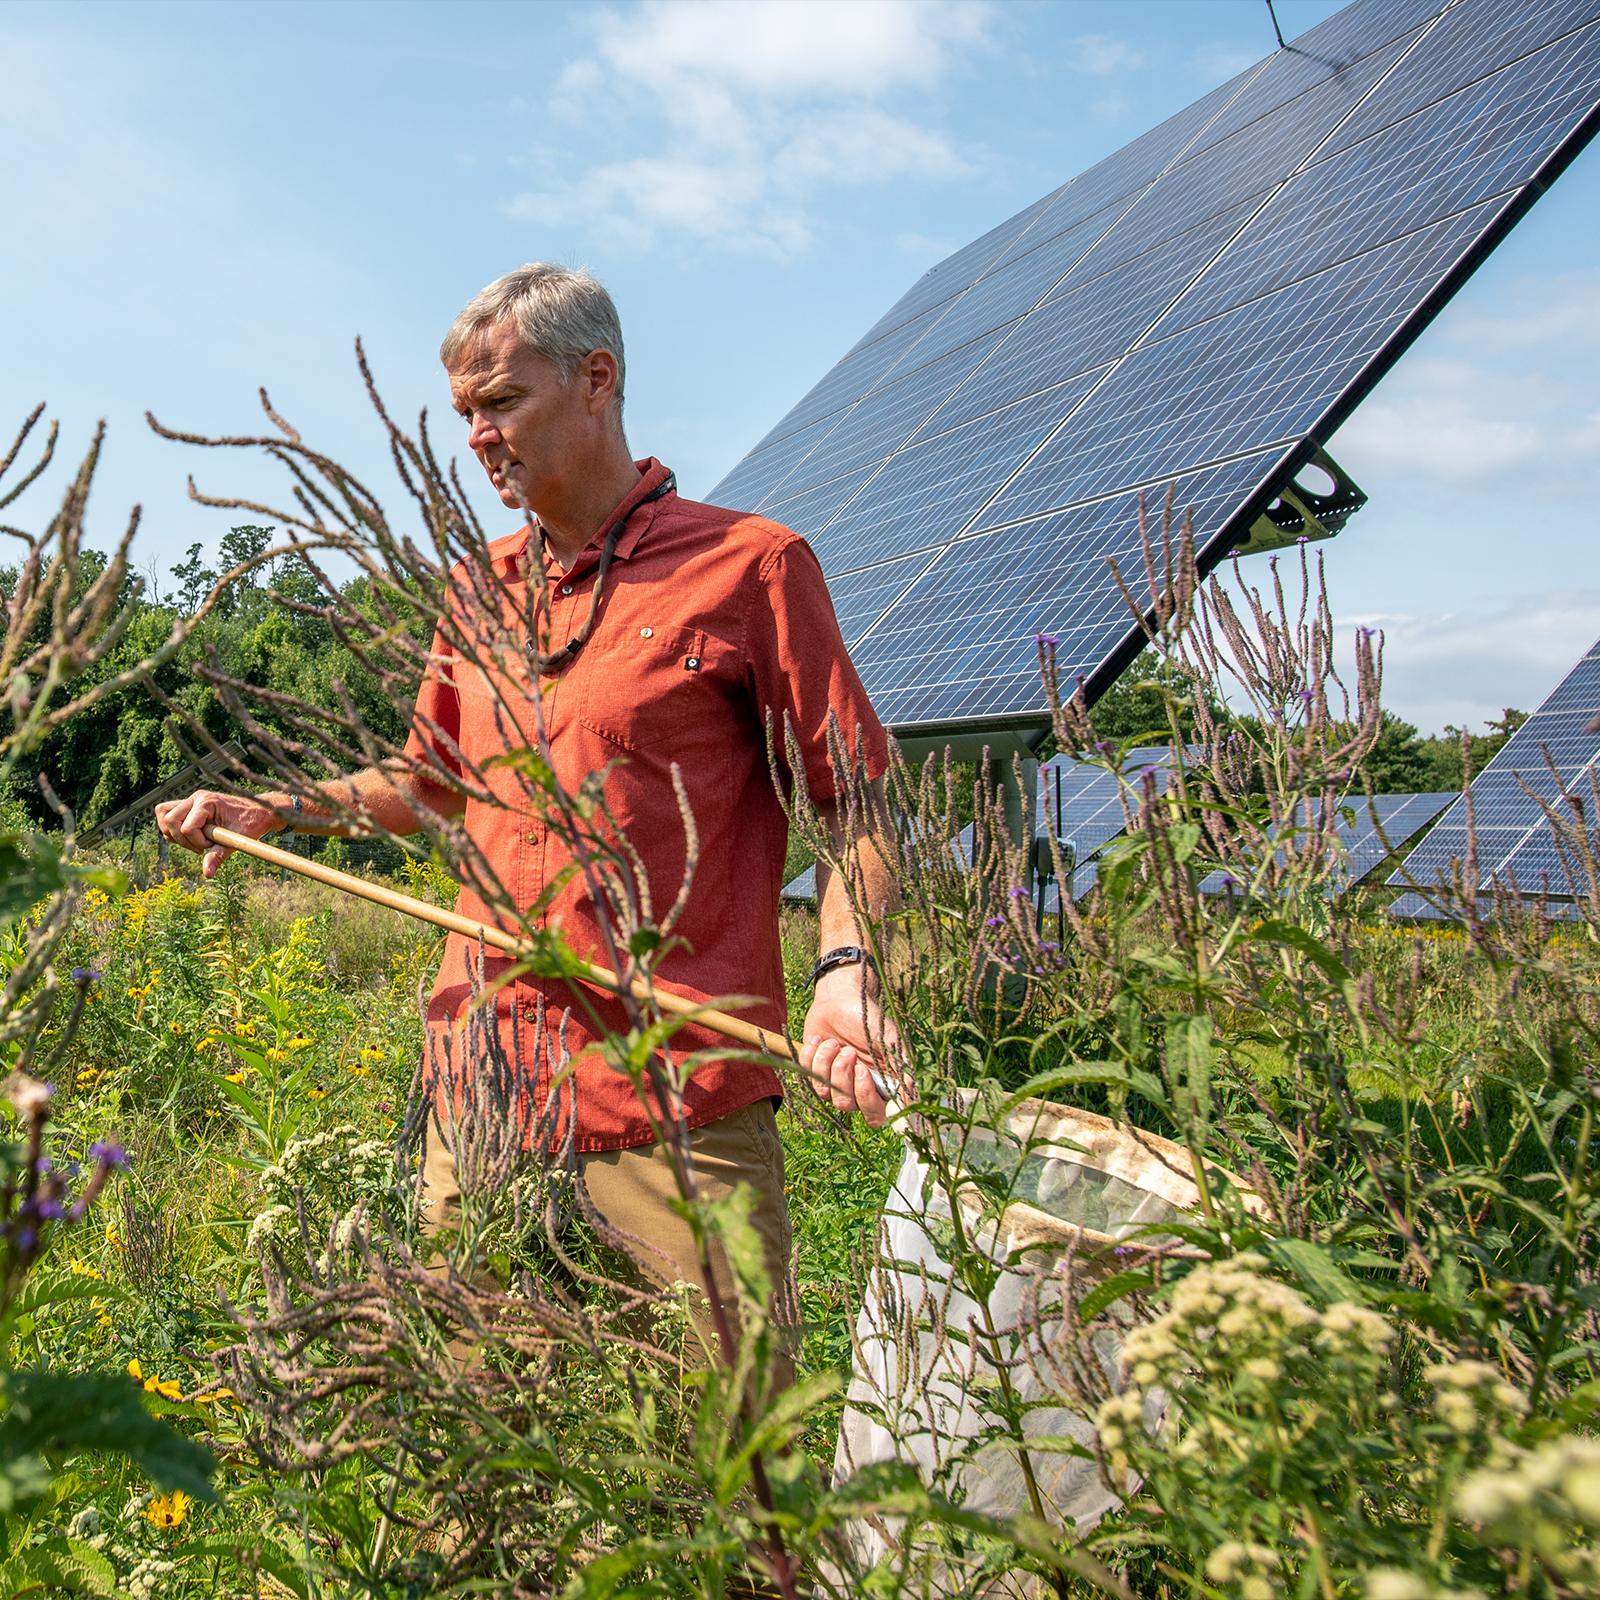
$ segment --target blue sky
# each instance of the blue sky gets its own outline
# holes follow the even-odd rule
[[[1,8],[0,214],[5,220],[0,418],[46,399],[74,449],[104,416],[112,432],[90,519],[103,544],[141,502],[140,561],[161,576],[193,539],[212,549],[232,518],[187,503],[184,482],[251,495],[273,486],[259,466],[154,440],[141,422],[145,407],[178,427],[255,432],[258,384],[315,444],[393,490],[350,356],[359,332],[397,411],[431,407],[443,442],[458,443],[435,350],[459,303],[506,268],[535,257],[589,265],[615,292],[628,336],[630,441],[674,464],[687,493],[705,492],[924,268],[1274,47],[1262,0],[722,4],[677,0],[603,6],[457,3],[11,3]],[[1387,702],[1427,730],[1538,703],[1600,631],[1593,510],[1600,487],[1600,153],[1583,155],[1334,442],[1334,451],[1374,500],[1326,550],[1340,626],[1382,625],[1388,638]],[[1327,0],[1277,0],[1287,36],[1336,10]],[[44,495],[18,507],[22,521],[44,520]]]

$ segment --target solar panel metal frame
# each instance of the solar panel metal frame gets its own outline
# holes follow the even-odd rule
[[[1499,209],[1486,226],[1472,238],[1427,292],[1422,295],[1297,441],[1282,451],[1196,553],[1202,573],[1209,572],[1248,535],[1250,528],[1281,491],[1352,414],[1473,273],[1503,241],[1541,195],[1600,130],[1600,103],[1599,99],[1564,137],[1559,140],[1530,175],[1504,194],[1475,203],[1496,203]],[[944,302],[937,299],[916,308],[915,294],[920,285],[974,251],[991,268],[1064,190],[1056,190],[934,268],[876,324],[823,380],[823,384],[858,352],[902,334],[907,327]],[[1484,4],[1489,0],[1403,0],[1398,4],[1374,8],[1367,15],[1391,30],[1354,59],[1357,63],[1386,48],[1413,29],[1422,29],[1417,38],[1375,82],[1379,83],[1448,18],[1475,3]],[[982,728],[1044,731],[1043,692],[1039,709],[991,712],[980,709],[951,716],[893,723],[897,730],[936,736]],[[1099,662],[1086,674],[1086,691],[1091,703],[1108,689],[1136,657],[1146,642],[1143,631],[1131,615],[1121,639],[1104,652]],[[1391,127],[1502,71],[1534,53],[1595,23],[1593,14],[1520,55],[1497,61],[1490,71],[1451,85],[1449,91],[1398,113]],[[1217,126],[1223,126],[1235,102],[1247,102],[1250,90],[1275,58],[1270,56],[1234,81],[1239,85],[1195,138],[1199,138]],[[787,433],[774,437],[775,429],[722,481],[735,484],[742,466],[763,449],[811,427],[831,413],[801,421]],[[1306,166],[1307,150],[1287,170],[1275,169],[1274,200]],[[1370,84],[1364,95],[1352,104],[1310,148],[1317,151],[1343,122],[1356,113],[1375,88]],[[1180,153],[1196,157],[1253,124],[1247,120],[1219,135],[1211,144],[1195,152],[1193,139]],[[1170,157],[1124,193],[1144,192],[1176,162]],[[1081,176],[1087,177],[1155,135],[1176,119],[1171,119]],[[1219,463],[1202,461],[1173,467],[1172,477],[1213,471]],[[1317,85],[1313,84],[1259,110],[1254,120],[1261,120]],[[1272,455],[1277,446],[1270,445],[1236,459],[1248,460]],[[1328,160],[1361,142],[1355,140],[1328,153]],[[892,612],[899,597],[879,614],[873,626]],[[1318,32],[1346,13],[1340,12],[1309,32]],[[998,235],[1004,236],[986,256],[983,246]],[[1134,489],[1118,489],[1112,498],[1128,499]],[[900,308],[908,308],[899,321],[889,325],[889,320]],[[925,551],[930,571],[935,558],[931,546]],[[970,288],[981,279],[981,273],[964,287]],[[1467,205],[1457,215],[1469,214],[1473,206]],[[771,509],[781,519],[781,503]],[[1119,360],[1128,356],[1132,346],[1125,347]],[[951,547],[947,538],[940,550]],[[1068,502],[1063,511],[1079,504]],[[1358,5],[1345,9],[1354,14]],[[1195,104],[1204,106],[1209,96]],[[1403,11],[1406,21],[1397,21]],[[858,642],[847,635],[847,643]]]

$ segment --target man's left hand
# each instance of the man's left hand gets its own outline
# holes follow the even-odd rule
[[[874,1074],[888,1088],[897,1085],[898,1072],[891,1059],[900,1042],[894,1024],[882,1014],[876,991],[875,975],[856,965],[836,967],[819,978],[804,1024],[799,1060],[819,1098],[827,1100],[842,1112],[860,1110],[871,1127],[883,1126],[891,1105],[873,1081]]]

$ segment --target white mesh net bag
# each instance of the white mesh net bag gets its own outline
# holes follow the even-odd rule
[[[955,1220],[950,1196],[909,1149],[880,1221],[877,1254],[856,1326],[856,1358],[835,1458],[838,1483],[868,1464],[897,1460],[916,1466],[926,1484],[980,1512],[1003,1517],[1035,1509],[1015,1437],[994,1438],[1005,1382],[1015,1405],[1025,1408],[1024,1439],[1093,1441],[1093,1428],[1080,1411],[1049,1403],[1060,1394],[1044,1374],[1061,1372],[1060,1353],[1048,1354],[1063,1332],[1059,1265],[1070,1252],[1077,1294],[1165,1242],[1158,1225],[1199,1206],[1189,1153],[1181,1146],[1092,1113],[1029,1099],[1012,1109],[1001,1137],[977,1124],[947,1130],[944,1147],[959,1164],[955,1187],[964,1233],[992,1264],[993,1287],[982,1302],[951,1278]],[[1040,1506],[1049,1522],[1084,1533],[1119,1503],[1091,1460],[1068,1453],[1059,1446],[1026,1452]],[[1121,1390],[1120,1351],[1128,1325],[1113,1304],[1075,1344],[1073,1359],[1096,1362],[1112,1390]],[[889,1554],[899,1534],[897,1524],[886,1522],[852,1528],[854,1555],[866,1566]],[[992,1579],[976,1590],[946,1571],[942,1593],[1001,1595],[1028,1592],[1008,1579]],[[1146,1425],[1159,1427],[1166,1401],[1157,1392],[1146,1401]],[[1239,1183],[1207,1164],[1208,1182]]]

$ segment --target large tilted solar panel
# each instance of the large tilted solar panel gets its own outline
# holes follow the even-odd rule
[[[1175,484],[1178,506],[1192,509],[1205,566],[1221,558],[1585,142],[1600,119],[1600,0],[1360,0],[929,270],[708,496],[770,515],[808,536],[824,564],[847,641],[883,719],[900,731],[1039,724],[1045,712],[1034,636],[1053,634],[1065,682],[1086,675],[1092,696],[1111,683],[1142,642],[1106,568],[1107,556],[1137,569],[1136,494]]]
[[[1600,644],[1596,643],[1532,716],[1506,742],[1471,785],[1478,872],[1485,888],[1494,879],[1525,894],[1582,895],[1588,885],[1573,882],[1549,821],[1535,796],[1556,804],[1563,814],[1562,791],[1581,800],[1583,823],[1593,844],[1600,846],[1591,777],[1600,776],[1600,734],[1586,731],[1600,713]],[[1449,871],[1452,860],[1467,858],[1467,807],[1464,795],[1453,805],[1389,881],[1433,886]]]
[[[1452,791],[1377,795],[1370,800],[1360,794],[1346,798],[1334,823],[1335,839],[1333,869],[1324,888],[1331,897],[1357,885],[1394,852],[1404,847],[1458,797]],[[1236,876],[1220,871],[1209,874],[1198,886],[1203,894],[1227,893],[1236,887]],[[1314,819],[1307,812],[1300,826],[1314,826]]]

